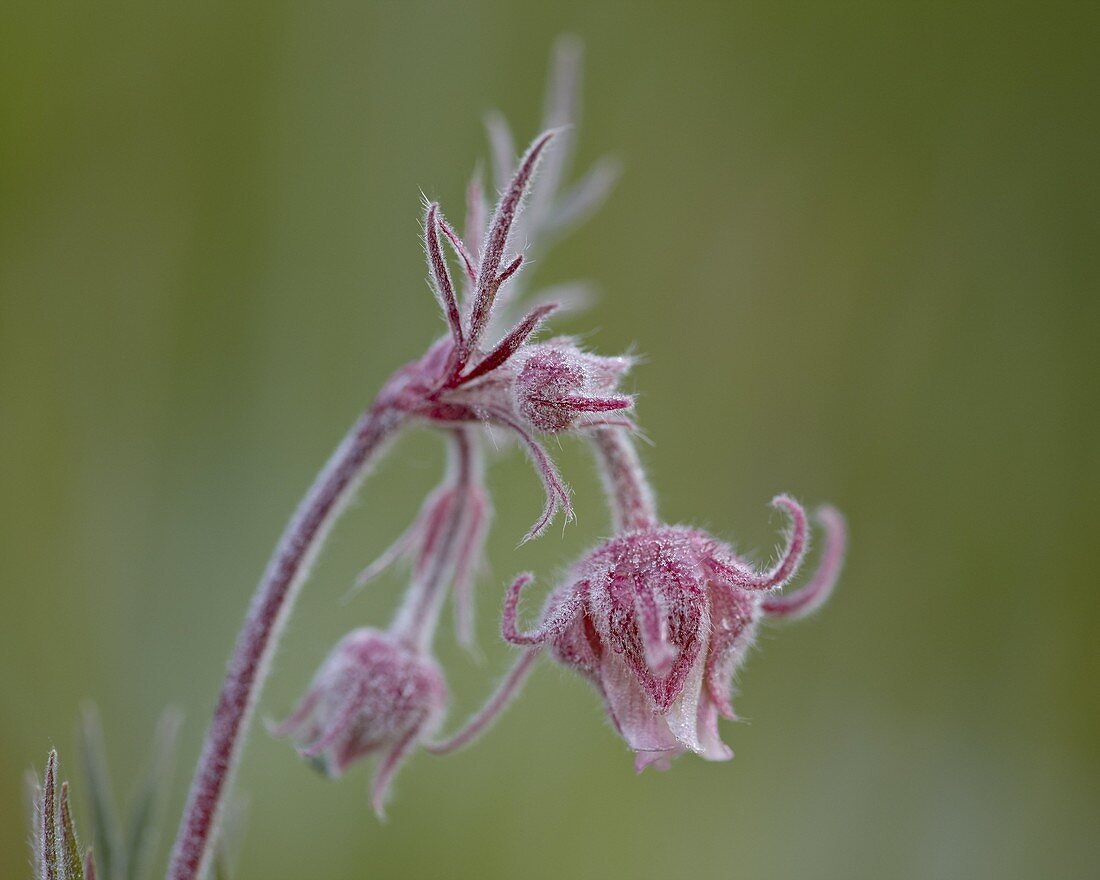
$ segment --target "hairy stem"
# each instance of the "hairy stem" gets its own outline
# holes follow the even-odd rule
[[[601,464],[601,473],[609,507],[611,508],[614,528],[618,532],[649,528],[657,525],[656,504],[654,495],[644,472],[628,430],[619,426],[595,429],[591,437]]]
[[[520,657],[484,707],[469,719],[462,729],[443,741],[425,744],[426,750],[436,754],[446,754],[462,748],[478,737],[496,721],[522,686],[541,650],[539,645],[525,651]]]
[[[383,447],[402,422],[402,416],[391,409],[375,405],[359,419],[336,450],[301,503],[281,539],[256,590],[236,644],[196,770],[170,861],[167,880],[195,880],[203,876],[211,857],[218,824],[233,771],[238,761],[251,717],[281,631],[311,565],[339,513]]]
[[[397,634],[415,649],[425,652],[431,647],[448,585],[460,551],[460,536],[470,514],[470,491],[479,463],[470,429],[456,428],[449,432],[450,443],[448,449],[450,475],[448,484],[452,492],[446,520],[442,525],[426,569],[416,575],[391,627],[391,632]]]

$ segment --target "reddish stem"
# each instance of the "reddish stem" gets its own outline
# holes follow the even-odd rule
[[[523,653],[485,706],[472,717],[461,730],[442,742],[425,744],[426,750],[436,754],[445,754],[462,748],[480,735],[495,722],[522,686],[541,650],[541,646],[528,649]]]
[[[389,408],[375,406],[362,415],[325,466],[284,532],[257,588],[239,635],[198,764],[174,847],[167,876],[168,880],[197,880],[210,862],[219,818],[245,735],[280,633],[308,571],[337,516],[388,439],[400,425],[403,417]]]
[[[417,574],[391,626],[391,631],[401,637],[414,649],[427,653],[433,640],[446,590],[451,580],[447,575],[454,566],[461,549],[459,545],[460,535],[470,514],[469,508],[471,487],[478,465],[473,439],[467,429],[457,428],[450,432],[451,443],[449,448],[452,498],[447,517],[429,558],[430,565]]]
[[[628,431],[620,426],[596,429],[592,434],[593,442],[602,464],[601,471],[608,503],[612,511],[614,528],[617,532],[651,528],[657,525],[656,502]]]

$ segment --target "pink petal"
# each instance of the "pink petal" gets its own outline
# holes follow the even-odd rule
[[[667,724],[669,729],[683,748],[696,753],[702,753],[704,749],[699,737],[698,720],[705,665],[705,651],[700,650],[684,680],[680,694],[673,702],[666,714]]]
[[[651,697],[643,690],[634,673],[626,664],[620,655],[608,650],[603,656],[600,669],[600,681],[612,719],[632,750],[644,752],[679,750],[680,746],[664,717],[659,714]]]
[[[707,760],[714,761],[727,761],[733,758],[733,752],[720,738],[718,732],[718,720],[719,710],[714,701],[710,699],[709,694],[704,693],[699,703],[698,712],[698,736],[701,747],[700,756]]]

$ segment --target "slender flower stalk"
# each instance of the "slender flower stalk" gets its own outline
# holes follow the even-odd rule
[[[595,430],[592,435],[592,443],[601,463],[600,471],[615,530],[619,532],[653,527],[657,523],[656,502],[653,491],[643,471],[635,446],[625,429],[612,427]]]
[[[284,533],[256,591],[236,645],[193,780],[169,866],[168,880],[190,880],[203,876],[211,858],[216,829],[259,693],[265,681],[279,636],[303,582],[334,521],[383,448],[402,422],[401,416],[382,405],[370,408],[349,432],[315,482]]]
[[[481,709],[467,721],[459,731],[444,740],[424,745],[426,750],[435,754],[442,755],[464,748],[485,733],[499,717],[522,688],[541,651],[541,646],[535,646],[522,653],[500,684],[497,690]]]
[[[454,568],[472,503],[470,496],[474,475],[473,441],[467,429],[455,429],[451,434],[450,452],[452,477],[449,485],[431,505],[424,528],[425,533],[412,583],[389,630],[412,647],[425,652],[431,648],[449,581],[448,570]]]

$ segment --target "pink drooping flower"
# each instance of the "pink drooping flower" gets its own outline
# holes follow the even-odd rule
[[[817,514],[826,531],[826,544],[819,569],[807,585],[787,598],[773,595],[797,573],[807,548],[808,523],[801,505],[785,495],[773,502],[791,518],[792,526],[779,561],[767,571],[758,571],[719,540],[702,531],[686,527],[655,525],[627,531],[598,547],[573,567],[566,584],[549,595],[538,629],[520,633],[516,624],[518,600],[531,575],[523,575],[512,584],[506,600],[501,632],[510,643],[528,646],[548,645],[555,660],[585,675],[602,695],[615,726],[636,754],[635,768],[667,768],[672,757],[689,751],[716,762],[730,759],[733,753],[718,736],[718,717],[735,718],[730,701],[731,678],[750,647],[761,617],[803,614],[822,603],[836,582],[843,554],[845,526],[833,508],[822,508]]]
[[[388,633],[362,627],[351,632],[340,641],[321,666],[302,701],[289,718],[271,729],[274,735],[294,738],[303,757],[317,759],[329,776],[340,777],[352,762],[376,753],[380,755],[372,787],[372,805],[381,816],[390,784],[402,761],[417,744],[434,733],[445,713],[448,695],[442,673],[433,658],[406,645]]]

